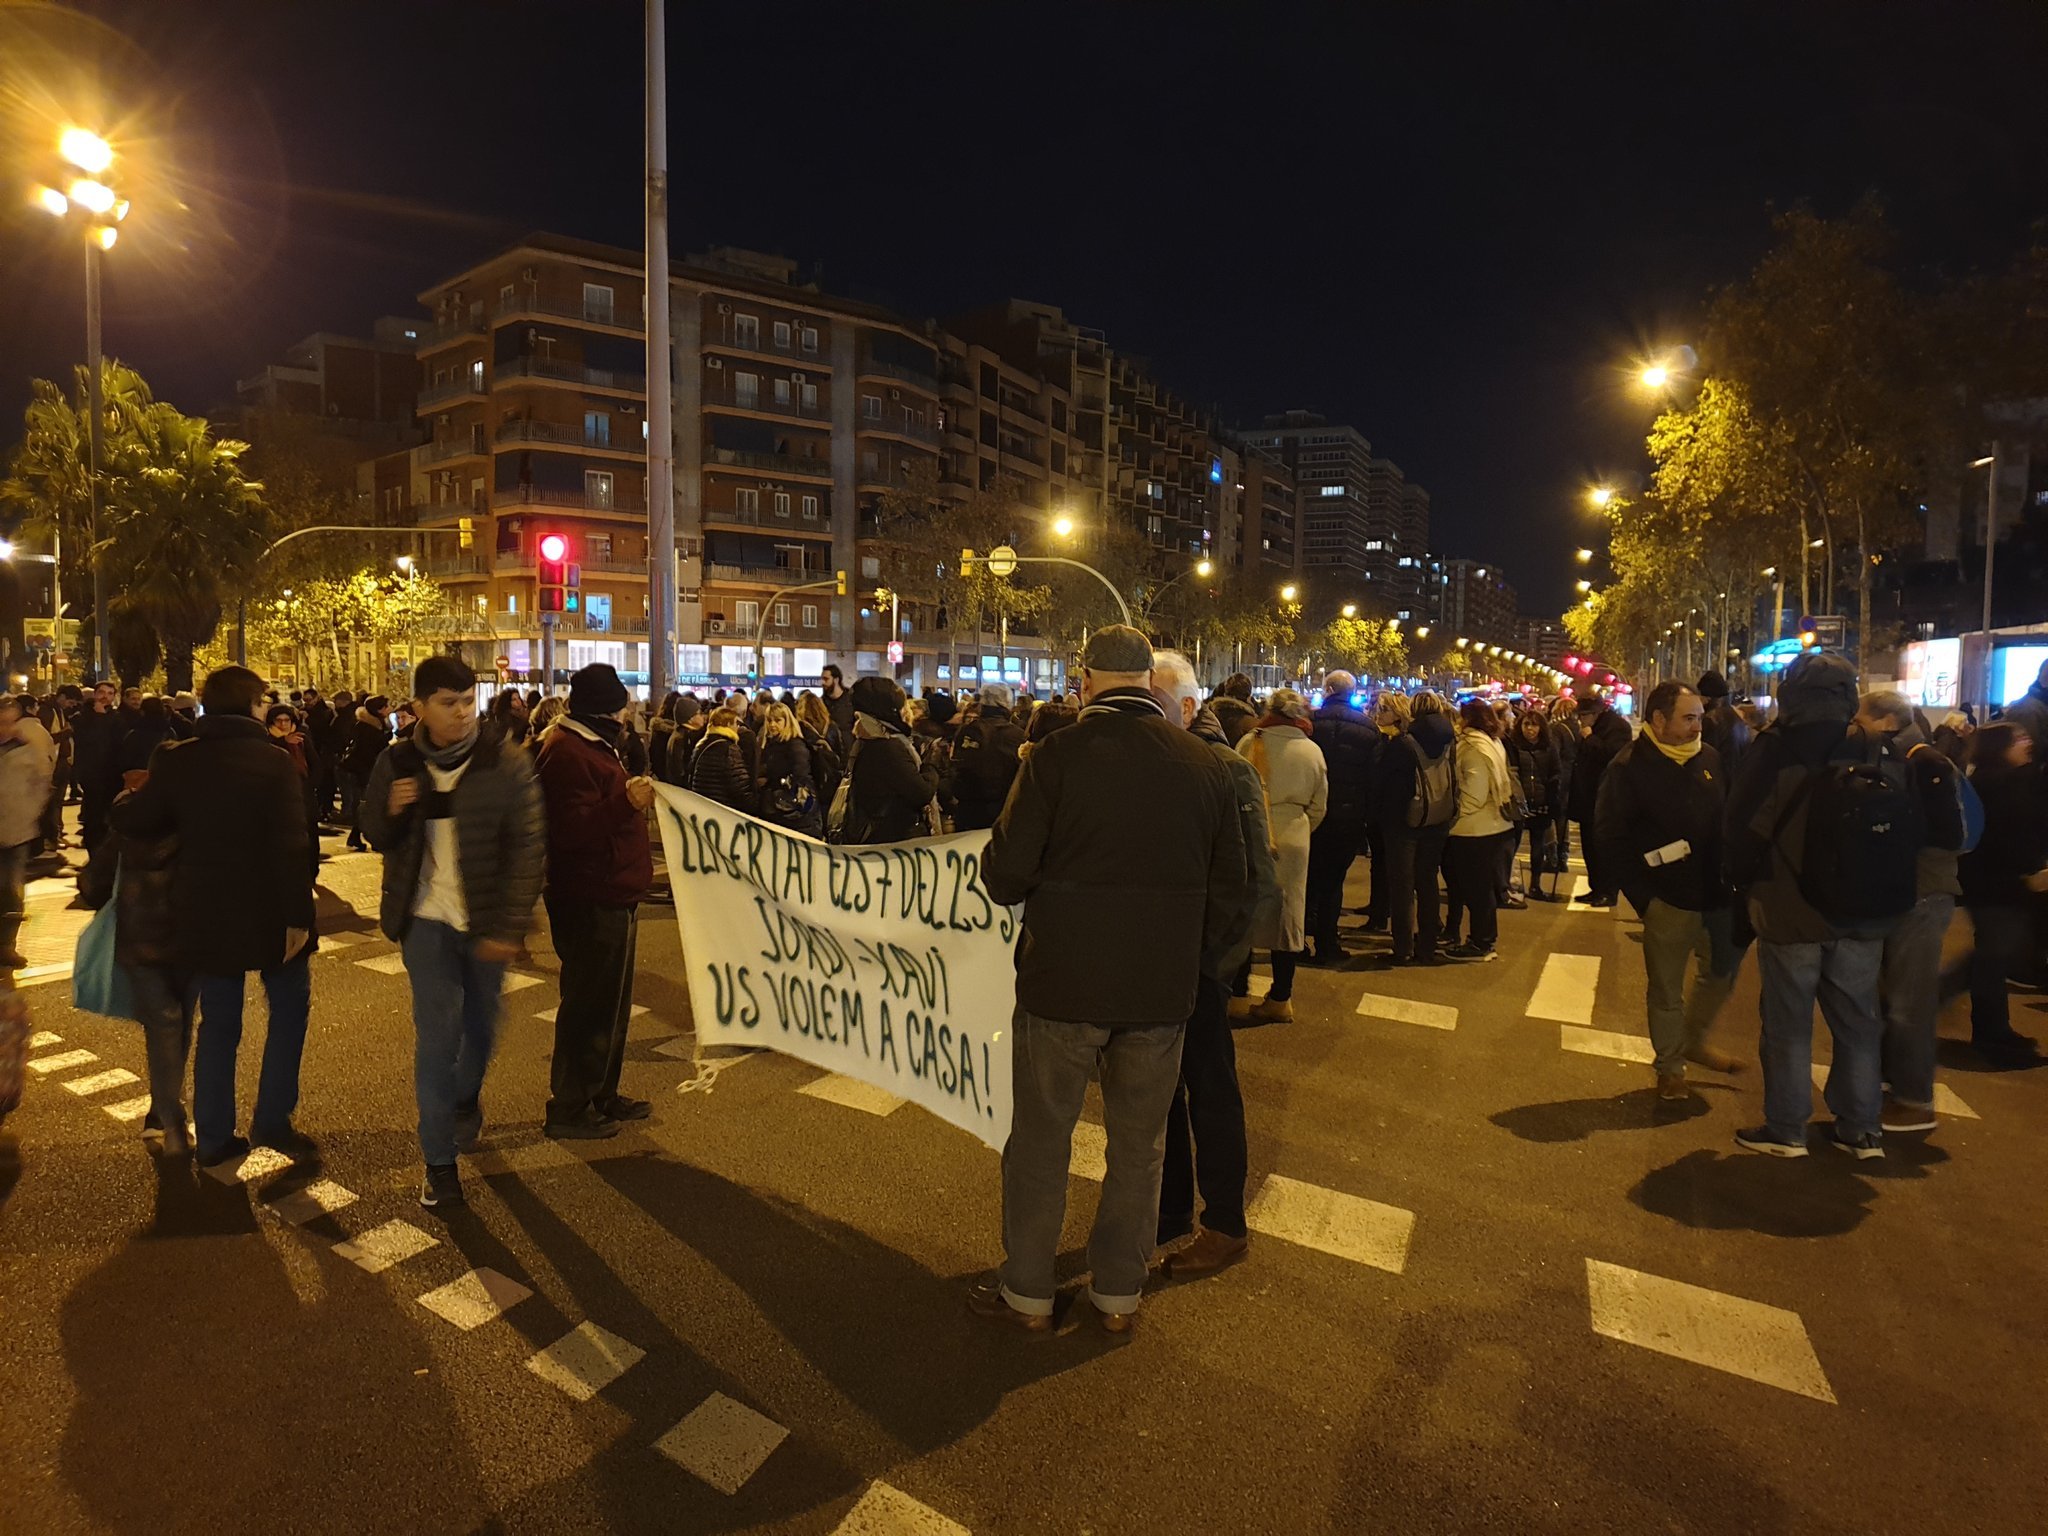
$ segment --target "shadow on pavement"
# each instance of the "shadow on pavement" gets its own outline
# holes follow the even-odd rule
[[[1818,1143],[1821,1132],[1816,1132],[1814,1150],[1802,1161],[1742,1152],[1724,1155],[1701,1149],[1645,1176],[1628,1197],[1642,1209],[1699,1229],[1755,1231],[1763,1235],[1796,1238],[1835,1236],[1853,1230],[1867,1214],[1879,1190],[1872,1180],[1925,1177],[1928,1168],[1948,1160],[1948,1153],[1926,1142],[1902,1137],[1886,1138],[1887,1160],[1856,1162]]]
[[[2011,1061],[2000,1060],[1980,1054],[1968,1041],[1943,1038],[1937,1042],[1937,1062],[1942,1069],[1973,1074],[1998,1074],[2033,1070],[2048,1065],[2048,1055]]]
[[[1710,1112],[1710,1104],[1696,1093],[1681,1101],[1660,1100],[1653,1086],[1617,1095],[1514,1107],[1490,1116],[1491,1122],[1529,1142],[1554,1143],[1584,1140],[1599,1132],[1649,1130],[1698,1118]]]
[[[0,1135],[0,1209],[4,1209],[8,1199],[19,1182],[23,1171],[23,1166],[18,1138],[11,1134]]]

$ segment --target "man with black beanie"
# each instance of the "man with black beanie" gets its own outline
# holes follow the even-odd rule
[[[1714,750],[1720,761],[1723,784],[1732,781],[1741,756],[1752,739],[1752,731],[1730,702],[1728,683],[1719,672],[1710,670],[1700,677],[1696,689],[1704,704],[1701,739]]]
[[[542,738],[537,767],[547,813],[547,866],[543,897],[561,970],[561,1002],[557,1012],[549,1105],[543,1130],[552,1138],[589,1139],[615,1136],[621,1121],[646,1118],[652,1106],[618,1092],[632,998],[638,905],[652,886],[651,848],[645,813],[655,797],[652,779],[629,776],[623,758],[623,725],[633,704],[614,667],[595,662],[572,675],[567,712]]]

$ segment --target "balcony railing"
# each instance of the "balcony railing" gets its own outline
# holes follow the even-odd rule
[[[428,444],[421,451],[421,464],[434,464],[465,457],[478,456],[486,452],[465,432],[461,437]]]
[[[500,502],[552,506],[590,511],[643,515],[646,509],[643,495],[616,491],[607,496],[598,496],[586,491],[557,489],[523,484],[507,488],[501,488],[493,493],[494,499]]]
[[[728,508],[707,508],[702,513],[702,520],[707,523],[728,523],[767,527],[795,534],[822,537],[831,536],[829,515],[805,516],[797,509],[785,514],[762,508],[747,510],[736,506]]]
[[[609,314],[593,308],[564,305],[554,305],[524,298],[515,298],[512,302],[498,306],[495,318],[502,323],[526,317],[538,317],[638,331],[643,329],[642,316],[635,311],[614,306]]]
[[[496,376],[504,379],[527,377],[564,381],[583,385],[644,393],[646,380],[644,374],[624,371],[590,368],[578,363],[536,356],[525,356],[502,361],[496,365]]]
[[[705,336],[703,344],[710,347],[743,352],[766,357],[785,358],[801,362],[805,368],[830,368],[821,333],[818,339],[820,345],[808,350],[800,345],[800,329],[793,326],[789,343],[785,345],[775,344],[771,325],[764,325],[759,335],[750,341],[740,339],[735,333]]]
[[[456,378],[424,389],[417,398],[416,407],[417,411],[426,411],[442,405],[468,399],[481,398],[485,387],[466,372]]]
[[[907,384],[932,394],[938,393],[939,381],[934,374],[868,358],[860,363],[857,370],[860,376],[885,378]]]
[[[748,467],[782,473],[830,479],[833,474],[829,459],[812,456],[800,456],[752,450],[721,448],[706,449],[706,462],[710,464]]]
[[[483,574],[486,570],[485,557],[473,554],[450,557],[444,556],[426,561],[422,567],[427,575],[438,578],[444,578]]]
[[[546,443],[570,447],[617,451],[639,455],[644,453],[645,444],[627,440],[618,442],[588,432],[581,424],[518,419],[501,422],[496,434],[496,441],[501,443],[518,442]]]
[[[483,333],[487,325],[481,309],[423,327],[419,331],[415,344],[418,350],[424,350],[461,337]]]
[[[776,586],[791,586],[830,579],[831,573],[823,569],[743,566],[734,564],[708,563],[705,568],[707,579],[731,582]]]
[[[799,394],[786,402],[777,402],[772,395],[772,380],[763,380],[768,387],[757,391],[750,397],[742,398],[737,390],[728,387],[720,389],[705,389],[702,402],[708,406],[753,411],[785,418],[824,422],[829,419],[829,411],[821,404],[804,405]]]
[[[858,429],[863,432],[884,433],[905,437],[932,446],[937,446],[941,440],[940,431],[935,427],[915,420],[907,415],[901,413],[879,417],[861,417]]]

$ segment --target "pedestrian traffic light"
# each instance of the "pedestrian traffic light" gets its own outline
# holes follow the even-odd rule
[[[567,538],[558,533],[545,533],[537,539],[538,610],[543,613],[560,613],[565,611],[568,580],[566,557],[568,550]]]
[[[848,572],[842,568],[835,572],[835,585],[836,595],[843,597],[848,594]]]
[[[473,517],[458,517],[457,524],[459,546],[464,552],[473,548],[475,527]]]

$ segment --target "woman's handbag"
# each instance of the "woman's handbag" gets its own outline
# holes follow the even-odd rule
[[[137,1018],[128,976],[116,958],[118,903],[112,900],[98,910],[76,941],[72,979],[73,1006],[81,1011],[130,1020]]]

